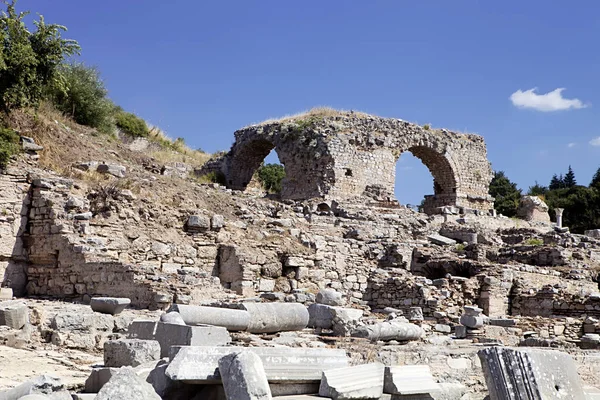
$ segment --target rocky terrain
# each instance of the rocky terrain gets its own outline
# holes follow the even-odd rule
[[[217,159],[201,168],[181,161],[161,161],[150,153],[151,143],[124,137],[111,141],[74,124],[48,118],[35,122],[23,115],[12,123],[42,149],[23,143],[26,150],[0,174],[0,386],[0,399],[17,399],[37,391],[51,398],[82,398],[263,399],[288,395],[362,399],[389,398],[481,399],[500,395],[507,384],[499,378],[515,357],[522,361],[523,386],[510,389],[539,391],[538,398],[596,398],[600,368],[600,294],[598,287],[600,236],[596,230],[579,236],[549,219],[547,206],[537,198],[523,198],[518,218],[510,219],[491,212],[444,204],[450,197],[438,192],[443,204],[428,215],[411,210],[384,196],[355,192],[356,185],[341,197],[278,198],[255,189],[237,190],[201,179],[206,172],[225,164]],[[363,128],[363,115],[338,115],[338,124]],[[481,183],[454,163],[452,173],[479,190]],[[458,159],[461,147],[447,131],[442,136]],[[301,124],[299,119],[288,123],[303,127],[310,138],[320,126]],[[555,381],[541,379],[538,366],[548,368]],[[429,134],[406,124],[406,134]],[[490,201],[473,197],[462,205]],[[433,156],[430,167],[446,166]],[[333,184],[333,195],[348,186]],[[325,135],[324,149],[336,143]],[[128,395],[118,394],[125,386],[133,389]],[[480,150],[480,139],[468,138]],[[560,364],[546,361],[562,356]]]

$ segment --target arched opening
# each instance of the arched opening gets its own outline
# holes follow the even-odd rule
[[[273,144],[266,140],[258,139],[245,144],[237,152],[230,166],[228,177],[228,186],[234,189],[241,190],[250,190],[269,193],[279,193],[282,187],[283,179],[285,176],[285,169]]]
[[[395,177],[395,195],[400,203],[430,214],[436,213],[439,207],[456,205],[456,178],[453,170],[447,158],[442,154],[431,148],[423,146],[415,146],[400,154],[396,162]]]

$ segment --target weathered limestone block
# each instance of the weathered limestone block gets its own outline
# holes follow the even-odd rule
[[[393,340],[402,341],[418,340],[424,333],[423,329],[417,325],[409,323],[394,321],[393,320],[370,325],[366,325],[358,328],[352,332],[351,336],[356,337],[368,338],[372,341],[376,341],[380,340],[385,341]]]
[[[363,315],[363,311],[359,309],[336,307],[332,307],[332,312],[333,316],[332,321],[332,328],[335,335],[340,336],[350,336],[352,331],[354,331],[360,324],[360,320]]]
[[[384,379],[384,365],[380,363],[367,364],[331,370],[324,370],[319,390],[319,396],[325,397],[329,397],[335,400],[372,399],[378,399],[383,395]]]
[[[209,216],[203,215],[191,215],[188,219],[186,226],[189,231],[205,231],[209,230],[211,226],[211,221]]]
[[[167,376],[173,380],[193,384],[218,383],[221,379],[218,369],[218,363],[221,358],[233,352],[238,352],[250,350],[261,358],[269,383],[315,383],[320,382],[322,370],[346,367],[349,361],[344,350],[338,349],[293,348],[283,347],[272,348],[262,347],[251,348],[235,347],[191,346],[193,347],[173,347],[170,355],[171,361],[166,371]]]
[[[135,320],[128,326],[128,338],[132,339],[153,340],[155,339],[155,336],[158,322],[149,320]]]
[[[425,365],[404,365],[400,366],[389,366],[385,367],[384,382],[384,392],[391,394],[407,395],[428,394],[435,393],[440,390],[439,386],[433,378],[429,366]]]
[[[304,305],[296,303],[244,303],[243,306],[250,314],[250,318],[247,331],[253,333],[271,333],[275,332],[301,330],[307,327],[309,319],[309,314],[307,309]]]
[[[534,400],[569,399],[585,399],[582,383],[578,375],[576,366],[572,358],[568,354],[552,350],[526,349],[520,349],[497,347],[490,347],[479,351],[478,355],[482,365],[491,400],[519,400],[523,399]]]
[[[155,391],[153,387],[136,374],[132,368],[121,368],[119,372],[113,376],[111,378],[102,388],[96,397],[96,400],[115,400],[119,399],[138,400],[161,400],[160,396]]]
[[[20,329],[28,323],[29,313],[28,307],[24,303],[17,301],[5,301],[0,303],[0,325],[4,325],[14,329]]]
[[[308,306],[309,318],[308,327],[314,328],[331,329],[333,322],[333,307],[328,305],[322,304],[314,303]]]
[[[519,207],[517,210],[517,216],[527,221],[538,222],[550,223],[550,217],[548,213],[549,208],[544,201],[537,196],[522,196],[520,202]]]
[[[251,351],[244,351],[242,352],[229,354],[221,358],[218,363],[220,374],[222,380],[225,393],[228,400],[268,400],[272,399],[269,385],[262,361],[259,356]]]
[[[331,306],[342,306],[344,303],[342,298],[342,294],[333,289],[322,289],[317,293],[316,298],[316,303],[323,304]]]
[[[226,328],[215,326],[192,326],[175,324],[159,322],[156,329],[155,338],[159,342],[161,350],[161,357],[167,357],[171,346],[224,346],[231,342],[231,338]]]
[[[133,368],[134,372],[143,379],[154,387],[156,392],[161,395],[167,390],[171,383],[164,373],[167,363],[164,359],[145,363]],[[107,382],[115,375],[121,371],[123,367],[94,367],[84,385],[84,392],[89,393],[98,393]]]
[[[248,328],[250,321],[250,315],[248,311],[244,310],[232,309],[213,307],[186,305],[176,304],[171,309],[171,311],[178,311],[186,324],[193,325],[208,325],[221,326],[226,328],[230,331],[244,331]]]
[[[113,164],[99,164],[96,169],[96,171],[100,173],[109,174],[119,178],[125,177],[126,171],[126,167],[121,165]]]
[[[128,339],[116,340],[107,341],[104,345],[104,365],[107,367],[137,366],[141,364],[159,359],[161,354],[161,348],[159,342],[152,340]]]
[[[90,302],[90,305],[93,311],[107,314],[116,315],[121,313],[132,301],[128,298],[122,298],[100,297],[93,297]]]
[[[42,375],[24,383],[12,389],[0,392],[0,400],[17,400],[29,395],[48,395],[48,398],[54,400],[71,400],[71,396],[59,378],[54,377],[47,375]]]
[[[433,243],[438,245],[447,246],[454,245],[457,243],[456,240],[448,238],[444,236],[437,234],[434,234],[427,236],[427,239]]]

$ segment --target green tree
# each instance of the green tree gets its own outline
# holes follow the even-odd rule
[[[595,188],[599,190],[600,190],[600,168],[598,168],[595,173],[589,185],[590,188]]]
[[[77,123],[96,128],[104,132],[110,132],[114,126],[113,117],[115,106],[107,97],[107,91],[97,69],[80,63],[64,64],[60,68],[61,82],[48,87],[48,97],[59,110],[73,118]]]
[[[527,195],[532,196],[542,196],[546,194],[548,190],[547,186],[540,185],[536,180],[534,185],[529,187],[527,194]]]
[[[257,172],[258,178],[262,185],[264,189],[271,193],[277,193],[281,192],[282,186],[282,181],[285,176],[285,170],[283,166],[279,164],[267,164],[260,167]]]
[[[0,39],[2,46],[0,53],[0,107],[5,113],[15,109],[30,106],[37,106],[43,95],[47,84],[62,80],[58,71],[59,65],[68,57],[78,53],[80,48],[76,41],[61,38],[61,33],[66,30],[65,26],[54,24],[46,24],[42,15],[35,23],[36,31],[30,32],[22,19],[30,12],[17,12],[15,6],[16,0],[2,2],[7,6],[0,17]]]
[[[600,224],[600,194],[597,190],[583,186],[573,186],[573,187],[554,190],[548,192],[545,197],[546,202],[550,208],[551,214],[553,216],[555,208],[564,208],[563,221],[563,225],[569,227],[572,232],[577,233],[583,233],[585,230],[597,228]]]
[[[563,175],[558,176],[554,174],[551,179],[549,186],[549,189],[552,190],[560,189],[565,187]]]
[[[489,194],[495,198],[494,208],[495,208],[497,212],[509,217],[515,216],[518,208],[521,196],[521,190],[517,188],[517,185],[508,179],[503,171],[495,172],[489,187]]]
[[[565,176],[563,181],[566,188],[570,188],[576,186],[577,182],[576,183],[575,175],[570,165],[569,165],[567,174]]]

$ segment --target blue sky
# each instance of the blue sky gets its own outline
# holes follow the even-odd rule
[[[495,170],[502,170],[524,190],[536,180],[546,185],[554,173],[566,172],[570,163],[580,184],[587,184],[600,164],[600,140],[593,142],[600,134],[600,50],[600,3],[585,0],[576,2],[520,1],[488,1],[308,0],[295,2],[270,0],[251,1],[59,0],[20,0],[18,7],[43,14],[48,22],[64,23],[69,29],[67,36],[78,40],[83,48],[81,60],[100,69],[114,102],[163,128],[172,137],[182,137],[193,147],[212,152],[230,148],[235,130],[251,123],[323,105],[355,110],[483,135],[487,143],[489,158]],[[411,188],[397,193],[403,203],[418,204],[424,194],[432,193],[432,179],[424,165],[405,154],[398,163],[398,188]]]

